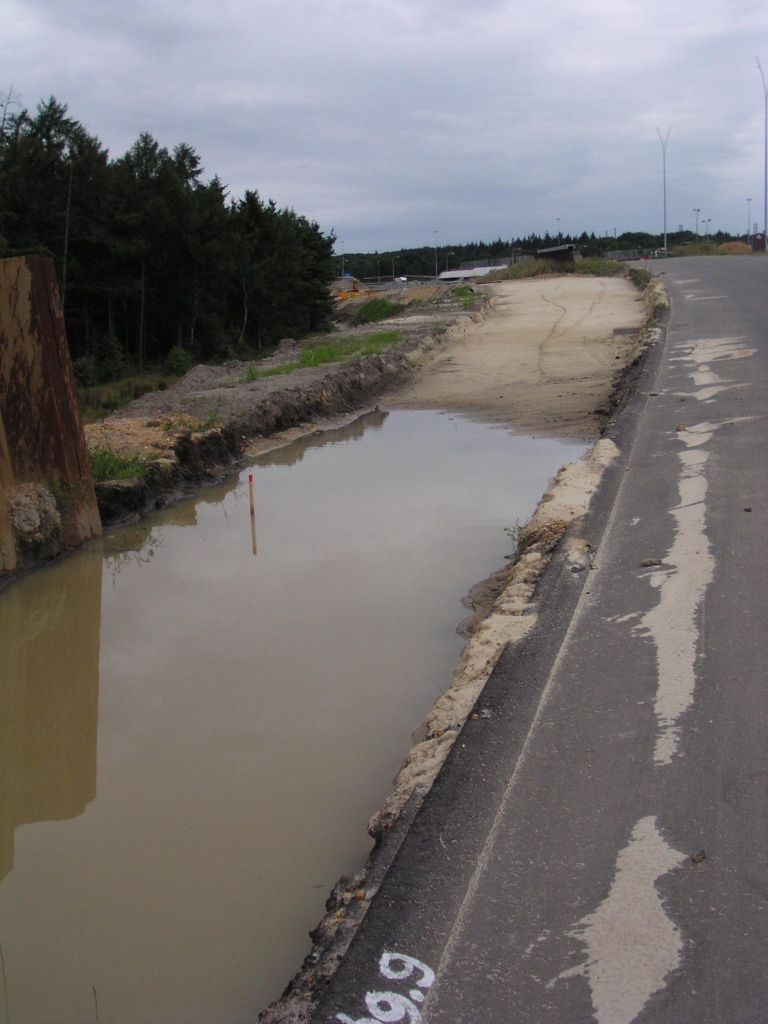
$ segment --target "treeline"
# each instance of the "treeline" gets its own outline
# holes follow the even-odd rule
[[[583,256],[602,256],[608,251],[641,248],[661,248],[664,236],[643,232],[626,232],[617,236],[599,236],[585,232],[578,236],[562,235],[559,239],[547,233],[543,236],[533,235],[506,241],[500,238],[491,243],[473,242],[463,244],[444,245],[437,246],[437,267],[439,272],[458,268],[461,263],[479,260],[487,260],[534,252],[538,249],[569,243],[574,243]],[[383,281],[398,276],[414,276],[435,277],[436,253],[433,245],[424,247],[386,252],[344,254],[343,271],[361,279],[381,277]],[[689,244],[697,240],[693,231],[668,233],[668,246]],[[716,243],[732,240],[732,236],[721,231],[709,236]],[[336,274],[342,273],[342,257],[336,255]]]
[[[14,110],[8,95],[0,112],[0,256],[39,253],[52,256],[56,264],[71,351],[83,373],[91,360],[102,374],[111,375],[126,359],[138,366],[167,359],[171,350],[206,360],[248,355],[286,336],[297,337],[326,326],[333,305],[328,286],[335,272],[332,235],[324,235],[315,223],[248,190],[242,199],[230,200],[225,184],[216,176],[204,182],[200,158],[192,147],[182,142],[170,152],[145,132],[124,155],[113,160],[104,146],[53,98],[39,104],[35,112]]]

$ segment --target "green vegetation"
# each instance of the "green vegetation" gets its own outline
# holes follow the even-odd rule
[[[302,351],[298,359],[278,366],[260,369],[257,364],[251,364],[240,379],[240,383],[249,383],[262,378],[288,373],[296,369],[314,367],[333,362],[349,362],[372,355],[376,355],[400,341],[400,331],[387,331],[361,337],[353,335],[341,340],[321,340],[309,342]]]
[[[364,303],[356,312],[353,318],[353,322],[360,323],[378,323],[395,315],[403,309],[402,305],[391,302],[385,298],[381,297],[375,297]]]
[[[624,268],[622,264],[615,261],[593,256],[584,258],[576,262],[572,269],[575,273],[593,276],[622,276],[624,273]]]
[[[453,298],[461,304],[463,308],[471,308],[483,297],[481,293],[474,291],[471,286],[465,285],[454,287],[451,294]]]
[[[557,261],[549,259],[531,259],[513,265],[505,269],[492,272],[482,280],[489,282],[524,279],[549,274],[566,272],[567,268]]]
[[[128,457],[121,455],[105,445],[99,445],[89,450],[89,459],[94,481],[101,481],[131,478],[145,479],[149,471],[149,465],[144,461],[136,457]]]
[[[287,336],[300,337],[325,328],[334,305],[328,287],[334,276],[333,235],[324,235],[317,224],[248,190],[241,199],[229,199],[226,186],[216,175],[204,181],[200,157],[190,145],[181,142],[169,151],[148,133],[142,133],[126,153],[116,158],[53,97],[39,104],[35,111],[21,110],[6,93],[0,99],[0,233],[0,257],[34,252],[54,257],[69,341],[80,387],[89,387],[125,376],[130,366],[161,365],[176,347],[200,361],[250,356]]]
[[[191,368],[193,361],[191,353],[184,349],[179,345],[175,345],[170,350],[165,360],[165,368],[168,373],[179,377],[184,376]]]
[[[82,415],[85,423],[95,422],[143,395],[154,390],[164,391],[178,378],[159,372],[123,377],[105,384],[96,386],[78,386],[78,396]]]
[[[630,279],[637,288],[642,291],[649,285],[652,279],[652,274],[648,269],[644,268],[629,267],[627,272]]]

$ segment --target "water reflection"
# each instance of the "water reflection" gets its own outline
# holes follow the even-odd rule
[[[306,453],[312,449],[340,443],[351,440],[355,441],[360,440],[367,431],[381,429],[389,413],[376,409],[358,417],[350,423],[331,430],[318,431],[300,438],[286,446],[258,456],[254,461],[254,465],[263,466],[292,466],[302,461]]]
[[[22,824],[76,818],[96,796],[97,739],[102,559],[96,545],[75,559],[73,565],[57,566],[21,581],[5,590],[0,601],[0,655],[2,662],[0,685],[0,881],[13,867],[15,829]]]
[[[372,414],[325,438],[308,437],[263,458],[241,475],[104,538],[102,543],[15,584],[0,595],[2,871],[15,864],[0,886],[0,931],[12,1022],[75,1024],[96,1019],[94,990],[101,1020],[117,1024],[244,1024],[280,992],[308,950],[307,934],[322,915],[326,894],[341,873],[357,869],[371,846],[364,824],[383,799],[409,745],[408,736],[449,681],[462,644],[453,629],[465,612],[459,600],[476,580],[496,569],[509,548],[504,528],[528,516],[551,474],[579,451],[430,413]],[[253,472],[260,556],[251,557],[248,473]],[[95,789],[98,684],[98,798]]]

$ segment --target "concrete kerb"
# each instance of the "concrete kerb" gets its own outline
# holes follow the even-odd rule
[[[668,310],[659,317],[659,338],[648,346],[638,366],[634,384],[603,435],[615,443],[620,454],[605,471],[586,516],[570,524],[544,572],[536,590],[537,622],[525,638],[505,648],[403,841],[343,959],[311,1018],[313,1024],[335,1019],[337,1012],[356,1016],[365,992],[382,987],[376,966],[385,946],[421,959],[435,969],[439,967],[477,869],[510,780],[516,768],[552,670],[590,575],[588,569],[609,522],[665,347]],[[573,558],[569,551],[575,539],[584,547],[584,572],[572,572]]]

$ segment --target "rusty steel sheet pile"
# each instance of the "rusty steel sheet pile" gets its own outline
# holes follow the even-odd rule
[[[0,259],[0,574],[85,541],[102,533],[53,262],[39,255]]]

